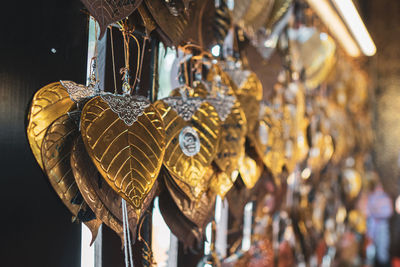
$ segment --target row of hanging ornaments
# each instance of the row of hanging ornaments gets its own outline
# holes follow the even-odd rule
[[[70,81],[62,81],[50,84],[37,91],[32,100],[28,116],[27,135],[33,154],[60,198],[77,220],[83,222],[91,229],[94,241],[100,226],[103,222],[120,236],[126,250],[127,259],[132,263],[132,252],[127,250],[135,239],[137,225],[156,195],[160,196],[160,209],[171,231],[188,247],[193,247],[203,240],[205,228],[213,216],[216,196],[228,197],[235,183],[241,183],[249,193],[261,178],[271,177],[275,188],[282,188],[287,179],[292,194],[296,193],[300,169],[302,178],[307,179],[312,174],[318,177],[322,169],[332,160],[340,165],[353,140],[347,141],[343,122],[348,120],[341,104],[344,92],[340,92],[335,105],[328,103],[326,89],[307,91],[320,85],[334,66],[335,43],[328,38],[317,53],[324,60],[310,59],[308,49],[314,45],[318,31],[314,32],[308,43],[292,42],[294,52],[289,54],[287,45],[280,49],[284,54],[288,67],[281,74],[270,101],[263,101],[263,87],[256,74],[248,69],[237,53],[227,58],[216,58],[200,45],[188,44],[179,46],[177,76],[180,86],[172,91],[169,96],[154,102],[138,94],[145,50],[149,35],[145,35],[141,44],[128,20],[124,19],[137,9],[144,21],[146,31],[158,29],[161,40],[174,35],[159,22],[169,16],[182,21],[195,14],[200,1],[138,1],[128,1],[123,4],[105,2],[100,6],[94,6],[95,1],[81,0],[99,23],[101,39],[109,25],[120,29],[124,45],[125,67],[121,69],[123,87],[111,93],[100,88],[97,73],[97,57],[92,58],[90,79],[87,86]],[[215,34],[218,40],[224,39],[232,23],[224,24],[228,10],[224,1],[220,1],[213,23],[219,25]],[[347,194],[353,202],[360,190],[358,174],[348,174],[343,177],[350,185]],[[290,1],[267,1],[270,13],[290,9]],[[129,65],[129,42],[136,41],[138,51],[134,56],[138,63],[134,73]],[[292,71],[295,62],[303,62],[308,79],[304,79]],[[242,26],[246,33],[254,36],[254,28],[245,18],[234,23]],[[229,204],[241,211],[245,202],[252,198],[235,199]],[[293,201],[286,202],[287,206],[304,205],[309,190],[302,188],[302,200],[297,204]],[[367,122],[360,121],[355,133],[347,133],[353,137],[367,128]],[[154,7],[165,7],[169,14],[161,13],[154,17]],[[269,188],[258,193],[262,198],[268,196]],[[287,215],[281,214],[277,217],[287,222]],[[355,104],[361,106],[364,100],[356,99]],[[286,58],[301,58],[293,63]],[[232,31],[236,37],[242,30]],[[174,44],[180,40],[169,38]],[[281,13],[276,22],[287,13]],[[241,221],[240,211],[236,218]],[[336,141],[335,151],[333,137]]]

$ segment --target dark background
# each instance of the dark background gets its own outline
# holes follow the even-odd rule
[[[86,70],[87,36],[87,16],[79,10],[83,7],[79,1],[60,1],[41,0],[37,1],[11,1],[7,4],[2,3],[2,21],[0,33],[0,180],[0,216],[1,220],[0,255],[0,265],[7,267],[16,266],[71,267],[80,266],[80,225],[71,223],[71,215],[58,198],[30,151],[25,134],[24,122],[29,101],[35,92],[44,85],[62,79],[74,80],[81,83],[85,82]],[[50,52],[53,47],[57,52]]]

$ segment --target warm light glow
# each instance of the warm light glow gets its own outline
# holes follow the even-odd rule
[[[400,197],[399,195],[396,199],[395,204],[395,209],[398,214],[400,214]]]
[[[336,12],[331,5],[328,0],[307,0],[307,1],[311,7],[316,13],[324,23],[331,33],[344,49],[348,55],[355,57],[360,56],[361,52],[359,48],[351,35],[347,29],[346,25],[344,24],[342,20]]]
[[[376,53],[376,49],[375,45],[364,24],[356,8],[351,0],[334,0],[332,1],[341,15],[357,42],[361,49],[364,54],[368,56],[372,56]]]

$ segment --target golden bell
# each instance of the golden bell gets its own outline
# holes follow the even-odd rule
[[[204,175],[209,167],[217,152],[217,148],[220,136],[220,120],[218,114],[213,106],[199,98],[187,97],[170,97],[156,102],[155,105],[160,112],[165,125],[166,135],[166,148],[164,160],[164,164],[173,177],[177,179],[176,183],[180,183],[181,189],[193,200],[197,199],[208,187],[208,182],[203,180]]]
[[[81,213],[90,210],[86,202],[73,204],[76,197],[79,192],[75,179],[71,170],[70,157],[74,141],[79,135],[78,128],[73,120],[67,115],[63,115],[52,123],[49,127],[43,139],[42,150],[43,167],[47,175],[52,186],[64,204],[76,218]],[[98,230],[102,222],[101,220],[93,219],[94,220],[84,221],[84,222],[92,232],[92,243],[96,238]]]
[[[58,118],[74,108],[75,106],[74,102],[70,99],[69,95],[65,88],[59,82],[55,82],[43,87],[36,92],[32,99],[30,108],[29,109],[27,130],[27,137],[32,151],[39,165],[43,170],[43,166],[41,154],[41,147],[45,132],[51,123]]]
[[[137,96],[105,94],[92,99],[83,107],[81,118],[81,134],[87,150],[95,165],[108,184],[123,198],[134,207],[139,216],[144,200],[152,189],[161,167],[165,149],[165,132],[161,116],[151,103],[145,98]]]

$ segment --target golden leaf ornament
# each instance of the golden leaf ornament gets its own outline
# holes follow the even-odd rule
[[[115,95],[107,93],[90,100],[83,108],[81,118],[81,134],[87,150],[95,165],[108,184],[122,197],[137,210],[139,216],[144,200],[152,188],[160,170],[164,155],[165,147],[165,132],[161,116],[151,103],[145,97],[126,95]]]
[[[29,111],[27,129],[27,137],[33,154],[39,165],[43,170],[43,166],[41,154],[41,146],[46,131],[52,122],[69,111],[75,106],[73,101],[71,100],[67,91],[59,82],[55,82],[43,87],[37,91],[33,97]]]
[[[64,204],[71,212],[75,216],[88,226],[92,233],[92,242],[95,240],[99,226],[101,225],[101,221],[95,218],[94,214],[90,209],[85,201],[83,201],[72,171],[71,169],[70,160],[71,153],[74,141],[79,135],[78,129],[74,121],[67,115],[63,115],[52,123],[46,132],[43,140],[42,149],[43,166],[46,173],[52,186]]]
[[[157,101],[155,105],[162,115],[165,126],[166,134],[166,150],[164,160],[164,164],[173,178],[175,178],[187,195],[194,199],[198,198],[206,189],[208,185],[203,179],[204,174],[214,158],[217,152],[217,147],[220,135],[220,120],[218,114],[213,106],[199,98],[186,96],[180,97],[169,97],[165,99]]]

